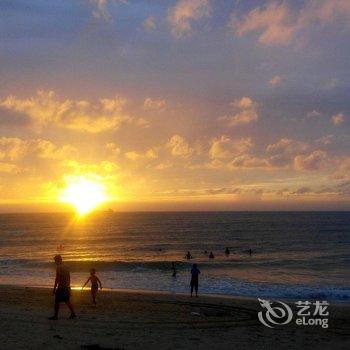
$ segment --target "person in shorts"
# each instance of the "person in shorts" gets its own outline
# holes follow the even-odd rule
[[[68,268],[64,264],[61,255],[55,255],[54,259],[56,266],[56,276],[53,291],[54,296],[55,294],[54,312],[53,316],[48,319],[53,320],[57,320],[59,311],[60,303],[64,302],[68,307],[71,312],[69,319],[73,319],[77,317],[76,316],[72,303],[70,301],[71,288],[70,287],[70,272]]]
[[[195,289],[196,297],[198,297],[198,292],[199,278],[200,271],[197,266],[197,264],[193,264],[191,271],[191,280],[190,284],[191,288],[191,298],[193,294],[193,290]]]
[[[99,286],[102,291],[102,285],[100,279],[97,277],[96,272],[96,271],[93,267],[90,271],[90,276],[85,283],[82,288],[82,291],[86,285],[87,285],[90,280],[91,284],[91,293],[93,301],[93,302],[96,306],[96,298]]]

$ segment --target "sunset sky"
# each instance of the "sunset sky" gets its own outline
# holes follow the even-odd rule
[[[105,206],[118,210],[207,210],[350,209],[350,0],[265,1],[213,0],[144,1],[140,0],[1,0],[0,8],[0,211],[61,210],[60,194],[70,180],[83,176],[106,187],[109,202]]]

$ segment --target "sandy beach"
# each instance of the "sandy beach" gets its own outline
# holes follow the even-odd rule
[[[278,349],[348,349],[350,345],[350,306],[330,305],[329,328],[313,327],[302,327],[291,324],[272,329],[262,326],[257,317],[258,303],[255,299],[202,296],[198,298],[191,298],[185,295],[134,291],[104,291],[100,293],[96,307],[91,304],[89,291],[81,292],[74,289],[72,299],[76,307],[78,318],[74,320],[68,320],[69,313],[65,305],[62,304],[59,321],[50,321],[46,318],[52,314],[53,297],[50,289],[28,287],[0,286],[0,303],[1,307],[0,322],[0,349],[161,349]]]

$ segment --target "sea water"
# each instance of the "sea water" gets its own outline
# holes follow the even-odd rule
[[[350,300],[350,216],[348,212],[196,212],[120,213],[95,213],[79,220],[73,214],[0,214],[0,283],[33,286],[53,286],[54,276],[53,256],[60,253],[72,272],[71,278],[73,287],[80,287],[89,276],[89,269],[95,267],[104,287],[111,288],[145,289],[176,292],[188,292],[189,288],[191,264],[197,263],[200,270],[200,292],[204,293],[277,298],[333,300],[346,302]],[[172,276],[171,262],[175,261],[177,272],[176,278]],[[188,261],[185,257],[187,251],[191,252],[193,259]],[[215,259],[210,259],[205,251],[214,253]],[[225,255],[225,247],[230,249],[231,255]]]

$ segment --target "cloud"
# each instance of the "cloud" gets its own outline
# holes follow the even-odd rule
[[[221,136],[212,140],[211,145],[209,151],[209,157],[212,159],[227,159],[244,154],[252,149],[253,145],[251,138],[242,138],[233,140],[226,136]]]
[[[15,161],[24,156],[27,150],[27,147],[26,142],[19,138],[5,137],[1,137],[0,140],[0,160],[4,160]]]
[[[308,144],[303,142],[292,139],[286,138],[282,138],[273,144],[271,144],[266,147],[266,151],[269,156],[268,160],[270,165],[276,167],[284,167],[289,165],[294,162],[294,157],[303,153],[307,152],[310,148]]]
[[[141,153],[134,151],[130,151],[125,153],[125,157],[130,160],[134,161],[142,159],[154,159],[158,158],[158,151],[154,148],[150,148],[150,149],[143,153]]]
[[[338,79],[336,78],[332,78],[328,81],[327,82],[324,87],[325,90],[331,90],[335,88],[338,84]]]
[[[194,153],[195,150],[191,147],[190,146],[186,139],[179,135],[173,135],[167,144],[167,146],[170,150],[172,155],[186,158],[190,156]]]
[[[109,4],[114,3],[127,3],[127,0],[89,0],[89,2],[93,4],[94,8],[93,12],[92,13],[93,17],[97,19],[102,19],[108,22],[112,19],[112,17],[109,11]]]
[[[333,23],[339,23],[344,26],[345,29],[350,29],[349,21],[350,19],[350,2],[347,0],[323,0],[319,1],[313,0],[307,0],[305,5],[300,11],[298,18],[298,27],[302,28],[307,26],[311,24],[316,24],[325,25]]]
[[[350,196],[350,181],[346,180],[348,181],[342,182],[338,185],[338,193],[341,195],[346,196]]]
[[[247,14],[240,17],[234,12],[231,14],[230,25],[234,30],[236,35],[240,37],[248,33],[257,33],[259,42],[263,45],[269,46],[274,45],[286,45],[290,44],[297,34],[303,35],[306,28],[312,25],[322,26],[332,24],[340,25],[348,31],[350,28],[349,24],[350,18],[350,2],[347,0],[323,0],[319,1],[311,0],[307,0],[304,5],[300,10],[293,9],[286,1],[276,1],[268,2],[264,7],[256,7]]]
[[[100,174],[97,176],[108,176],[112,179],[118,176],[116,172],[120,169],[116,163],[110,161],[104,160],[97,162],[89,162],[83,163],[75,160],[69,159],[65,159],[61,164],[62,169],[66,169],[71,174],[74,176],[77,175],[89,175],[96,176],[96,174]]]
[[[332,139],[333,141],[333,135],[327,135],[325,136],[320,138],[316,140],[316,144],[317,143],[321,145],[327,146],[333,143]]]
[[[321,116],[321,113],[315,110],[312,111],[307,113],[306,117],[309,118],[315,118]]]
[[[20,172],[20,170],[17,165],[10,163],[0,162],[0,173],[14,174]]]
[[[232,116],[228,116],[220,117],[219,120],[226,122],[229,127],[234,127],[240,125],[244,125],[258,120],[259,115],[257,110],[259,105],[249,97],[241,97],[243,98],[234,100],[231,104],[234,110],[234,114]]]
[[[338,126],[344,122],[345,118],[343,113],[339,113],[337,114],[332,116],[331,120],[334,125],[337,126]]]
[[[145,110],[158,111],[162,111],[165,109],[166,105],[166,101],[161,99],[157,99],[147,98],[144,100],[143,107]]]
[[[72,156],[76,154],[76,149],[69,145],[58,146],[48,140],[40,139],[34,139],[26,140],[18,138],[0,137],[0,160],[17,161],[29,156],[36,156],[37,158],[57,160],[62,160]]]
[[[208,189],[204,190],[205,194],[213,195],[228,194],[240,194],[242,191],[242,189],[238,188],[230,188],[222,187],[224,188],[220,188]]]
[[[172,167],[173,167],[173,163],[169,162],[171,161],[167,161],[163,163],[161,163],[155,166],[155,169],[159,170],[163,170],[168,169]]]
[[[284,45],[288,44],[293,37],[295,31],[293,13],[286,2],[271,2],[262,8],[258,7],[254,9],[241,19],[239,19],[236,13],[231,13],[230,25],[235,31],[236,35],[240,37],[247,33],[254,32],[259,32],[259,43],[266,45],[280,44]]]
[[[280,85],[282,81],[282,78],[280,76],[276,75],[274,77],[270,79],[268,83],[270,84],[268,85],[275,86]]]
[[[228,167],[231,168],[269,168],[270,166],[269,162],[266,159],[249,155],[245,154],[234,158],[229,164]]]
[[[92,104],[88,101],[82,100],[60,100],[53,91],[45,91],[39,90],[35,96],[27,99],[21,99],[14,96],[9,96],[4,99],[0,100],[0,108],[22,113],[26,115],[32,120],[34,128],[39,132],[46,126],[53,126],[81,132],[98,133],[110,130],[118,129],[122,123],[129,123],[134,119],[121,112],[125,103],[125,99],[117,97],[113,99],[102,98],[96,104]]]
[[[312,192],[311,188],[306,186],[303,186],[299,188],[295,191],[291,193],[293,194],[300,195],[307,194]]]
[[[345,157],[341,159],[340,159],[338,163],[338,165],[332,177],[335,179],[350,179],[350,157]]]
[[[309,149],[309,145],[306,143],[287,138],[282,138],[275,143],[267,146],[266,151],[271,154],[281,154],[279,153],[288,154],[294,154],[298,152],[303,152]]]
[[[148,16],[142,23],[142,25],[144,29],[150,32],[156,29],[156,27],[155,18],[152,16]]]
[[[59,160],[63,160],[76,154],[77,150],[73,147],[69,145],[58,146],[51,142],[52,141],[39,139],[33,141],[29,141],[29,146],[30,152],[36,154],[39,158],[46,159]]]
[[[134,123],[136,126],[141,128],[145,128],[145,129],[150,127],[150,122],[144,118],[139,118],[135,120]]]
[[[112,142],[110,142],[106,144],[106,149],[111,156],[115,157],[119,156],[119,155],[121,152],[120,148],[114,143]]]
[[[311,153],[306,155],[299,155],[294,158],[294,165],[296,170],[303,171],[316,171],[326,167],[328,163],[329,158],[327,153],[323,151],[319,150],[316,150]]]
[[[209,0],[178,0],[174,7],[169,10],[168,18],[168,22],[170,23],[172,35],[178,38],[191,35],[193,32],[193,23],[202,19],[206,17],[210,17],[212,12],[211,5]]]

